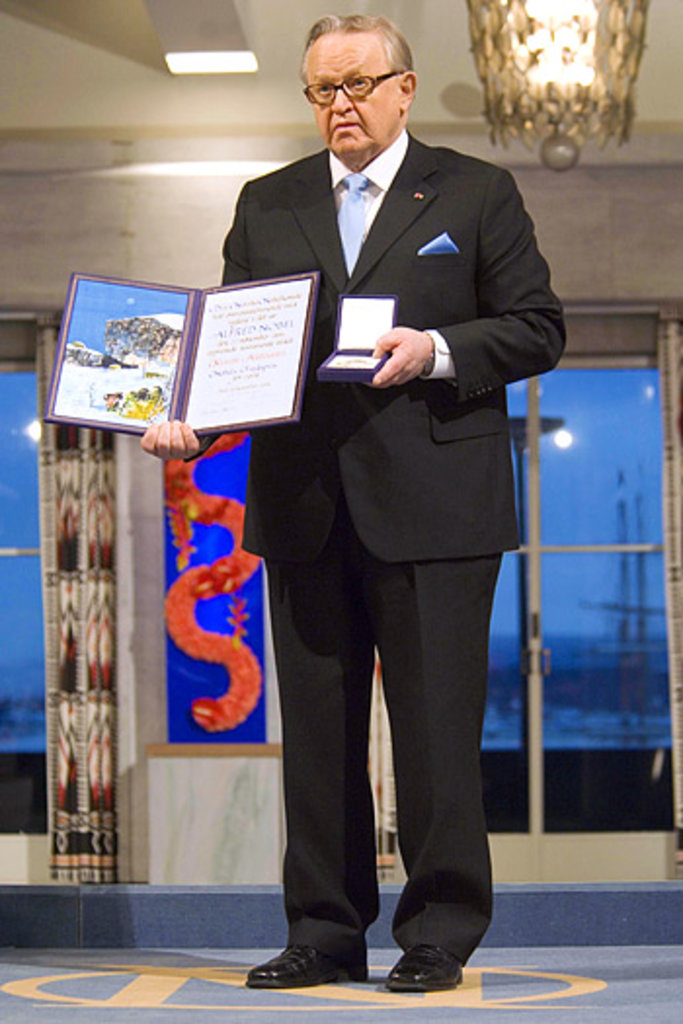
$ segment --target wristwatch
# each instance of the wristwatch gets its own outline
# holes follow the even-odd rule
[[[432,344],[431,353],[422,370],[420,376],[424,378],[429,377],[434,369],[436,354],[436,347],[433,338],[429,335]]]

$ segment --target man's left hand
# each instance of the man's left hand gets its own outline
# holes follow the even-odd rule
[[[434,342],[429,334],[409,328],[397,327],[381,336],[376,343],[373,355],[378,358],[387,352],[391,353],[390,357],[384,365],[375,375],[372,380],[372,387],[383,388],[404,384],[420,376],[433,352]]]

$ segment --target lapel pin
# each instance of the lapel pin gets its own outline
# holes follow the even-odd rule
[[[418,191],[413,194],[413,199],[418,200],[423,200],[424,198],[424,194]]]

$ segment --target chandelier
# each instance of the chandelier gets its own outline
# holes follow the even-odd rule
[[[613,135],[620,144],[628,139],[634,115],[633,86],[638,72],[644,44],[648,0],[467,0],[472,46],[477,72],[484,85],[485,109],[492,141],[507,145],[510,138],[518,138],[531,148],[540,140],[541,160],[548,166],[559,171],[573,167],[586,140],[596,136],[601,146]]]

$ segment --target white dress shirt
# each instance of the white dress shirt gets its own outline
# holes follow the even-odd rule
[[[365,239],[384,199],[405,157],[409,142],[408,133],[404,130],[395,141],[364,168],[362,172],[369,180],[369,184],[363,193],[363,201],[365,205]],[[427,330],[434,343],[435,362],[429,377],[455,379],[455,369],[452,356],[445,339],[436,329]],[[339,211],[345,187],[342,180],[351,172],[331,151],[329,154],[332,185],[337,211]]]

